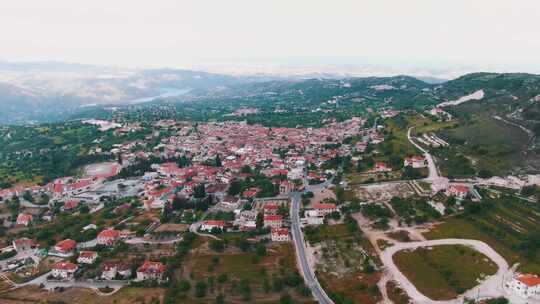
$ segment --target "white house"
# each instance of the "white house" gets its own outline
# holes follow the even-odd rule
[[[60,262],[55,264],[52,268],[52,276],[57,279],[66,280],[73,278],[74,273],[76,272],[78,268],[77,265],[69,262]]]
[[[83,264],[93,264],[96,260],[98,256],[98,253],[94,251],[81,251],[77,260],[78,263]]]
[[[418,155],[414,156],[405,158],[404,162],[404,166],[410,166],[414,168],[418,168],[427,167],[427,161],[424,156]]]
[[[21,238],[19,239],[13,240],[12,244],[14,249],[18,252],[22,252],[30,250],[36,247],[36,245],[31,239],[25,238]]]
[[[512,280],[509,285],[510,288],[513,293],[525,299],[531,298],[535,298],[540,299],[540,279],[537,275],[529,274],[519,274],[514,276]]]
[[[331,203],[315,203],[313,206],[313,207],[317,212],[318,216],[324,217],[325,216],[338,210],[335,204]]]
[[[118,270],[117,268],[117,264],[113,262],[107,262],[109,261],[102,263],[102,271],[101,278],[105,280],[112,280],[116,277]]]
[[[210,220],[203,222],[203,223],[200,228],[200,230],[205,231],[210,231],[214,228],[217,228],[223,230],[225,226],[225,222],[221,220]]]

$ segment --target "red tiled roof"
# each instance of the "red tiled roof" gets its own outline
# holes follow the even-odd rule
[[[469,191],[469,187],[464,185],[453,185],[451,186],[455,191],[463,193],[467,193]]]
[[[148,272],[155,273],[162,273],[164,272],[166,268],[164,264],[160,262],[157,262],[145,261],[143,265],[139,267],[137,271],[139,272],[143,272],[148,273]]]
[[[517,278],[519,281],[526,285],[530,287],[534,287],[535,286],[540,285],[540,277],[537,276],[532,274],[525,274],[527,275],[522,275]]]
[[[64,251],[69,251],[73,250],[76,246],[76,242],[75,241],[70,239],[66,239],[66,240],[61,241],[54,246],[57,247],[61,250]]]
[[[63,270],[73,271],[77,269],[77,265],[73,263],[67,262],[57,262],[53,267],[54,269],[58,269]]]
[[[264,207],[265,211],[266,209],[271,210],[275,210],[279,209],[279,206],[277,204],[273,203],[267,203],[269,204],[265,204]]]
[[[264,218],[265,223],[267,221],[280,221],[282,220],[282,216],[280,215],[268,215],[264,216]]]
[[[97,252],[93,251],[81,251],[79,255],[79,257],[84,258],[91,258],[95,256],[97,256]]]
[[[64,203],[64,209],[71,210],[69,209],[73,209],[75,208],[79,205],[80,201],[76,200],[69,200]]]
[[[221,220],[208,220],[204,222],[205,225],[218,226],[225,226],[225,221]]]
[[[287,235],[289,234],[289,230],[286,228],[276,228],[272,229],[272,234],[283,235]]]
[[[118,238],[120,234],[120,232],[116,230],[112,229],[102,230],[98,235],[98,238]]]
[[[332,203],[315,203],[313,207],[315,208],[313,209],[335,209],[336,207],[336,205]]]

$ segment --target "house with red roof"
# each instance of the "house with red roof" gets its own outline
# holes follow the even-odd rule
[[[131,266],[126,263],[110,261],[106,261],[102,263],[101,268],[102,273],[101,274],[101,278],[105,280],[112,280],[117,279],[118,275],[124,279],[128,279],[131,275]]]
[[[100,232],[97,237],[97,243],[98,245],[107,246],[113,246],[119,238],[120,236],[120,232],[116,230],[112,229],[107,229]]]
[[[64,211],[72,211],[76,209],[79,206],[80,202],[79,200],[69,200],[65,202],[63,207]]]
[[[246,190],[242,193],[242,195],[243,197],[248,198],[252,198],[256,197],[256,196],[260,191],[260,189],[256,188],[251,188]]]
[[[52,268],[52,276],[57,279],[64,280],[68,280],[73,278],[74,274],[77,270],[78,268],[76,264],[68,262],[57,262]]]
[[[318,216],[323,217],[333,212],[337,211],[337,208],[335,204],[331,203],[319,203],[321,202],[313,204],[313,208],[317,211]]]
[[[18,252],[23,252],[31,250],[37,247],[33,240],[26,238],[21,238],[12,241],[13,248]]]
[[[454,185],[450,185],[446,191],[446,195],[451,196],[453,196],[457,198],[461,198],[462,199],[466,197],[470,190],[469,186],[461,184],[452,184]]]
[[[16,224],[18,225],[27,226],[32,222],[33,218],[34,217],[30,214],[20,213],[17,218]]]
[[[281,228],[282,224],[282,216],[280,215],[265,215],[264,218],[264,225],[265,227],[276,228]]]
[[[222,230],[223,231],[225,227],[225,221],[221,220],[206,220],[208,221],[204,221],[200,228],[200,230],[204,231],[208,231],[209,232],[213,230],[211,229],[217,228]]]
[[[289,234],[289,230],[286,228],[275,228],[271,230],[271,240],[275,242],[286,242],[290,240]]]
[[[424,156],[420,155],[414,155],[416,156],[406,157],[404,160],[404,166],[410,166],[413,168],[420,168],[427,167],[428,164],[426,159]]]
[[[513,277],[511,281],[506,287],[510,287],[511,291],[522,298],[527,299],[533,298],[534,299],[540,299],[540,277],[536,275],[532,274],[518,274]]]
[[[77,263],[82,264],[93,264],[96,260],[98,257],[98,253],[94,251],[81,251],[77,259]]]
[[[269,202],[269,203],[264,204],[263,208],[265,216],[266,215],[276,215],[279,209],[279,205],[278,204],[273,202]]]
[[[392,171],[392,168],[390,167],[385,163],[381,162],[377,162],[375,165],[375,171],[378,172],[388,172]]]
[[[93,184],[93,180],[91,179],[81,179],[73,183],[69,184],[65,187],[65,190],[72,193],[79,193],[90,190],[90,189]]]
[[[68,257],[73,255],[74,251],[76,248],[76,243],[75,241],[70,239],[66,239],[59,242],[54,246],[53,251],[50,251],[49,254],[64,257]]]
[[[137,269],[137,276],[136,281],[154,280],[159,282],[163,281],[164,274],[166,270],[166,268],[164,264],[160,262],[154,262],[146,260],[144,264]]]
[[[286,180],[282,181],[281,181],[279,185],[279,193],[285,195],[290,193],[294,188],[294,184]]]

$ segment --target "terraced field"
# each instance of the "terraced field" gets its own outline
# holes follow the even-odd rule
[[[468,238],[481,240],[489,244],[507,260],[509,264],[520,262],[522,271],[540,273],[540,251],[536,240],[540,239],[540,206],[513,198],[508,197],[491,202],[490,208],[479,213],[458,218],[452,218],[424,235],[429,239],[456,238]]]

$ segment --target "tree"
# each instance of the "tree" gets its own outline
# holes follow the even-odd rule
[[[292,297],[288,294],[283,294],[280,298],[280,302],[278,303],[283,304],[292,304],[294,303]]]
[[[265,256],[266,254],[266,248],[264,244],[260,243],[256,245],[256,254],[259,256]]]
[[[206,294],[207,285],[204,281],[200,281],[196,283],[195,288],[195,296],[199,298],[201,298],[205,296]]]
[[[204,198],[206,195],[205,189],[205,185],[203,184],[198,184],[194,189],[194,197],[197,198]]]
[[[224,241],[220,240],[211,240],[209,245],[211,249],[217,252],[223,252],[225,248],[225,244]]]
[[[34,202],[34,199],[31,193],[29,192],[31,191],[26,190],[25,192],[24,190],[23,197],[24,199],[29,202]]]
[[[216,299],[215,303],[218,304],[224,304],[225,302],[224,298],[225,299],[224,295],[220,293],[216,298]]]
[[[257,215],[256,220],[256,228],[260,230],[260,229],[264,228],[264,217],[262,213],[260,211]]]
[[[218,167],[222,167],[222,163],[220,157],[220,156],[218,153],[215,158],[215,166]]]
[[[225,273],[221,273],[223,274],[220,274],[217,278],[218,283],[222,284],[227,282],[228,278],[227,274]]]
[[[190,290],[191,286],[191,284],[186,280],[181,280],[178,284],[178,288],[181,292],[185,292]]]
[[[228,189],[228,194],[233,196],[237,195],[241,192],[242,188],[242,185],[240,181],[236,180],[235,180],[231,182]]]

